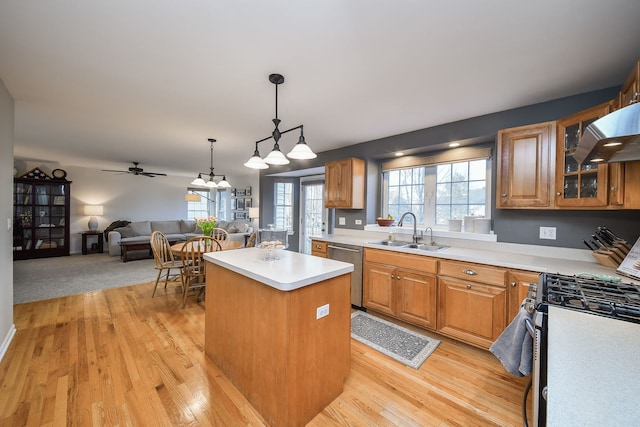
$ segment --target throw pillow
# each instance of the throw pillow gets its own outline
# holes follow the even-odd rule
[[[111,231],[114,231],[119,232],[121,236],[121,238],[134,237],[138,236],[138,234],[129,226],[131,225],[126,225],[128,226],[117,228]]]

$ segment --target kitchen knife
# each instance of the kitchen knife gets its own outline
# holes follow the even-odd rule
[[[631,245],[625,240],[619,237],[605,226],[602,226],[597,228],[607,234],[617,242],[623,245],[627,251],[627,252],[631,249]]]
[[[583,240],[583,242],[590,250],[595,252],[597,249],[589,244],[586,240]]]
[[[624,244],[625,242],[619,239],[616,239],[611,233],[607,233],[605,227],[598,227],[598,231],[595,233],[610,246],[618,249],[623,258],[626,257],[630,249]]]

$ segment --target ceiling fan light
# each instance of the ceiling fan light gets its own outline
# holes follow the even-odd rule
[[[230,183],[226,180],[226,176],[223,176],[223,179],[219,182],[217,186],[220,188],[227,188],[231,187]]]
[[[264,162],[268,164],[277,165],[284,165],[290,163],[289,161],[280,150],[278,144],[276,143],[272,151],[265,157]]]
[[[202,179],[201,174],[198,174],[198,177],[191,182],[191,185],[201,186],[205,186],[206,184],[204,180]]]
[[[318,157],[310,148],[306,143],[303,136],[301,136],[299,141],[286,156],[293,159],[312,159]]]

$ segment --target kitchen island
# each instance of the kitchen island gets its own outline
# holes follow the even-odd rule
[[[272,426],[304,426],[341,393],[350,368],[350,278],[353,268],[352,264],[286,251],[279,251],[279,261],[265,261],[266,251],[258,248],[249,248],[241,250],[205,253],[207,289],[205,324],[205,353]]]

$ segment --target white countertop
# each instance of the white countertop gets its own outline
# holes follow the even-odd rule
[[[285,250],[278,251],[279,260],[271,261],[265,261],[268,250],[256,248],[246,248],[237,250],[213,252],[204,254],[205,260],[213,263],[282,291],[290,291],[328,279],[352,272],[354,268],[353,264],[307,255]]]
[[[637,399],[640,394],[640,324],[617,320],[595,315],[549,305],[548,375],[547,426],[626,426],[637,425],[640,418],[640,406]]]
[[[497,244],[489,242],[481,242],[479,247],[464,247],[451,241],[444,242],[451,247],[436,251],[428,251],[416,249],[393,247],[370,243],[386,239],[384,235],[360,237],[356,235],[324,235],[322,236],[312,236],[313,239],[332,243],[353,245],[384,250],[416,254],[438,258],[462,261],[536,272],[546,272],[570,275],[586,273],[620,277],[622,281],[640,283],[639,281],[618,274],[614,269],[600,265],[594,258],[592,262],[562,256],[563,248],[540,247],[512,244]],[[567,248],[566,252],[583,252],[587,255],[586,259],[592,258],[589,252]],[[521,248],[518,246],[527,247],[529,253],[514,253]],[[406,236],[399,237],[395,240],[406,240]],[[442,243],[444,239],[436,239],[438,244]],[[504,250],[495,250],[500,247]]]

